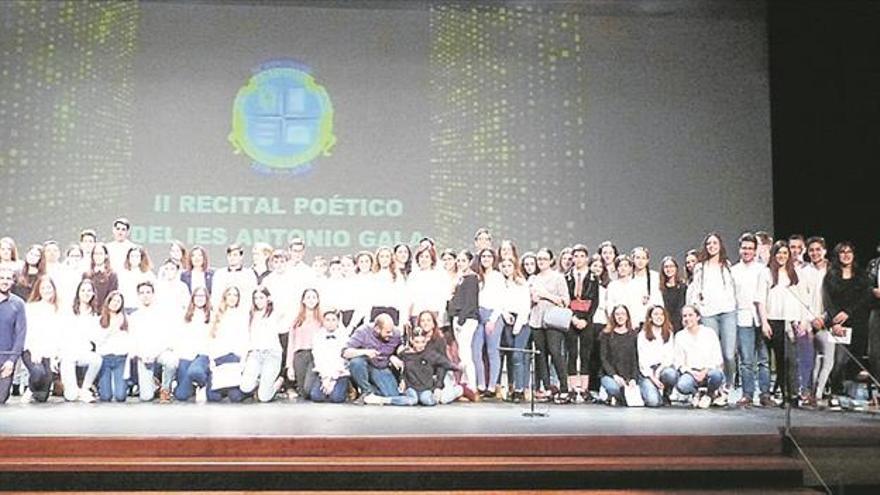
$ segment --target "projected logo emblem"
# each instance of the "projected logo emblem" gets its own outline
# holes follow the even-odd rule
[[[309,68],[293,60],[275,60],[261,65],[247,82],[238,92],[234,100],[232,128],[229,138],[237,153],[243,152],[252,159],[255,170],[266,172],[285,172],[297,174],[310,170],[315,158],[328,155],[335,142],[333,131],[333,109],[326,89],[315,81]]]

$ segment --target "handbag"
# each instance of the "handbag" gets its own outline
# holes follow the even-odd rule
[[[573,313],[571,309],[555,306],[545,312],[542,319],[543,327],[565,332],[569,331]]]
[[[628,407],[644,407],[645,403],[642,397],[640,387],[636,384],[628,384],[624,390],[624,398],[625,402]]]

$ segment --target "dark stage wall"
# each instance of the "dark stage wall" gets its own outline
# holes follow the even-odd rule
[[[875,248],[880,240],[880,182],[877,178],[880,161],[880,34],[880,1],[774,1],[769,4],[769,38],[774,204],[774,224],[778,235],[796,232],[824,234],[832,247],[838,240],[849,239],[855,242],[862,264],[876,255]]]

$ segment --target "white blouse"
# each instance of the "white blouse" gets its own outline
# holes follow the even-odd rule
[[[25,338],[24,349],[30,351],[32,361],[37,362],[45,358],[53,358],[59,355],[59,337],[66,323],[61,311],[48,302],[40,301],[26,304],[25,308],[27,324],[27,330]]]

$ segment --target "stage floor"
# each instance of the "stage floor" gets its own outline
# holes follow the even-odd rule
[[[784,410],[754,408],[747,410],[724,408],[697,411],[683,405],[657,409],[635,408],[614,408],[602,405],[538,405],[537,410],[550,413],[547,417],[528,418],[521,415],[528,407],[504,403],[484,402],[479,404],[459,403],[434,407],[408,407],[317,404],[308,402],[280,402],[265,404],[144,404],[135,402],[98,404],[67,403],[19,404],[12,397],[8,404],[0,407],[0,436],[59,436],[168,437],[335,437],[479,435],[719,435],[778,434],[784,420]],[[798,427],[860,427],[880,430],[880,416],[858,412],[839,412],[794,410],[791,425]]]

